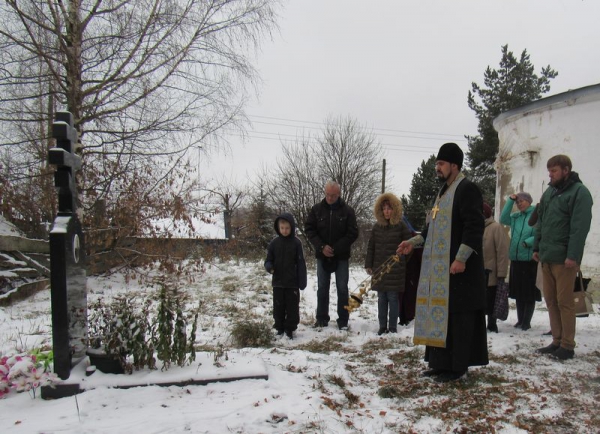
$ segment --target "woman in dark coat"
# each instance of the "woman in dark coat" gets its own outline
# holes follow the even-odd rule
[[[390,193],[384,193],[377,198],[374,208],[376,222],[372,230],[368,245],[365,266],[366,271],[370,275],[388,259],[395,254],[398,246],[402,241],[409,239],[412,235],[402,218],[402,205],[400,200],[394,195]],[[378,282],[373,285],[372,289],[378,291],[378,303],[379,335],[389,332],[396,333],[399,313],[399,299],[404,290],[405,283],[406,261],[403,256]]]
[[[415,247],[412,253],[407,259],[405,285],[405,289],[399,301],[399,325],[406,326],[414,319],[416,306],[417,290],[420,276],[420,272],[423,249],[422,247]],[[411,233],[411,237],[418,235],[418,233],[404,214],[403,220]]]

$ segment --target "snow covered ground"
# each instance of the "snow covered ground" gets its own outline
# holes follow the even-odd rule
[[[440,385],[418,375],[426,367],[422,359],[424,349],[412,345],[412,326],[400,327],[397,335],[378,336],[376,297],[368,298],[359,310],[351,314],[349,332],[339,331],[335,326],[335,289],[332,283],[331,326],[321,331],[312,328],[316,303],[316,277],[313,266],[309,275],[309,286],[301,295],[301,324],[293,340],[278,338],[269,348],[234,348],[231,334],[232,326],[238,318],[271,322],[271,298],[270,276],[263,271],[262,263],[231,262],[206,264],[204,272],[191,270],[181,287],[195,299],[203,301],[197,338],[198,354],[194,369],[228,370],[235,359],[251,359],[253,368],[258,363],[268,374],[269,380],[245,380],[199,386],[142,387],[119,389],[108,387],[114,376],[95,373],[88,379],[95,382],[94,387],[74,397],[46,401],[26,393],[11,393],[0,401],[0,432],[45,433],[342,433],[393,433],[478,432],[517,433],[534,432],[595,433],[600,431],[600,417],[596,408],[600,393],[599,315],[578,319],[576,358],[565,363],[535,354],[534,349],[549,344],[547,311],[539,302],[529,331],[515,330],[516,314],[513,304],[508,320],[499,324],[500,333],[488,335],[491,362],[489,366],[471,369],[466,380]],[[29,351],[51,343],[50,293],[44,292],[10,307],[0,308],[0,353],[5,355],[19,351]],[[87,279],[90,300],[125,293],[154,291],[139,275],[132,280],[116,274]],[[351,292],[367,276],[360,267],[351,269]],[[213,365],[215,353],[221,343],[231,358],[219,357],[220,368]],[[150,374],[138,371],[133,377]]]

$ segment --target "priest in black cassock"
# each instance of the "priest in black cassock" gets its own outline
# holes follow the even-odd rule
[[[418,287],[414,334],[414,343],[426,345],[425,361],[429,362],[429,369],[422,374],[443,383],[460,379],[467,373],[468,366],[488,365],[487,334],[485,320],[485,278],[482,248],[484,228],[483,201],[480,189],[461,172],[464,154],[456,143],[446,143],[440,148],[436,160],[436,175],[443,184],[427,217],[426,227],[421,234],[401,243],[396,253],[407,255],[411,253],[414,247],[423,244],[423,256]]]

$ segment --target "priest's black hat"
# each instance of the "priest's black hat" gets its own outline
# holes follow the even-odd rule
[[[440,160],[456,164],[461,168],[463,163],[464,156],[463,152],[459,146],[455,143],[450,142],[442,145],[438,153],[436,160]]]

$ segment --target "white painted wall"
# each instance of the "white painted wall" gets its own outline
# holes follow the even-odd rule
[[[495,212],[497,220],[508,195],[521,191],[525,191],[531,194],[535,205],[548,185],[547,160],[557,154],[566,154],[571,158],[574,170],[589,189],[594,200],[592,225],[586,243],[582,266],[584,275],[593,275],[596,286],[600,283],[600,110],[600,84],[571,91],[540,100],[520,108],[502,114],[494,120],[494,127],[498,131],[500,143],[498,158],[496,162],[498,177]]]

